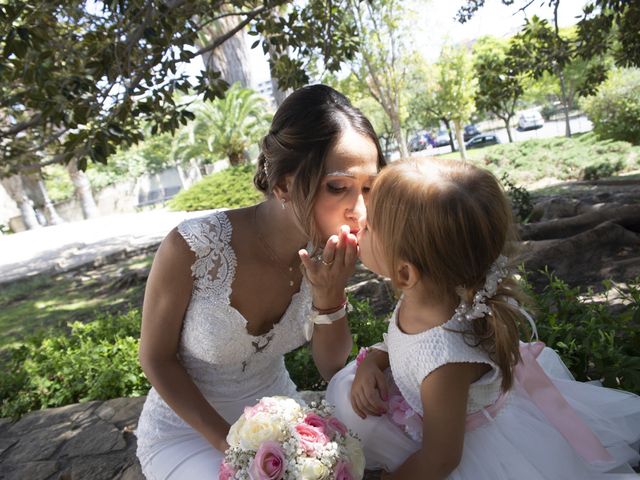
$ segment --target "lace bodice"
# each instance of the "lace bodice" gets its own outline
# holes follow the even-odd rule
[[[460,331],[467,331],[468,326],[457,320],[451,319],[444,324],[416,334],[406,334],[400,330],[397,321],[398,303],[389,323],[388,332],[385,336],[385,342],[394,379],[403,396],[412,408],[422,415],[423,411],[419,387],[426,376],[439,367],[449,363],[485,363],[493,367],[490,371],[470,386],[467,413],[473,413],[495,402],[501,392],[501,377],[499,368],[480,347],[474,347],[469,345]]]
[[[248,334],[246,318],[229,303],[236,268],[236,257],[231,245],[232,226],[225,212],[217,212],[206,217],[185,220],[177,228],[197,258],[191,268],[194,282],[191,298],[184,317],[179,346],[179,358],[188,373],[208,401],[232,422],[237,418],[243,401],[250,403],[263,396],[276,394],[297,397],[296,388],[285,369],[284,354],[306,343],[303,327],[311,312],[311,287],[304,278],[299,292],[294,294],[288,307],[280,320],[265,334],[257,336]],[[152,387],[140,419],[138,430],[139,455],[145,455],[146,447],[175,433],[187,425],[166,404]],[[226,407],[238,405],[239,411]]]

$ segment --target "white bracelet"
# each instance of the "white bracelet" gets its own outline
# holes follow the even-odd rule
[[[312,309],[308,320],[305,324],[304,332],[306,340],[309,341],[312,337],[314,325],[329,325],[338,320],[344,317],[351,307],[349,303],[345,303],[341,308],[334,312],[326,314],[321,314],[317,309]]]

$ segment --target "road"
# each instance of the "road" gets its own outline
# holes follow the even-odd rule
[[[546,121],[543,127],[539,129],[520,132],[513,127],[511,131],[514,142],[538,138],[550,138],[565,135],[565,122],[563,118],[562,120]],[[572,133],[578,133],[592,131],[593,125],[585,115],[581,115],[569,119]],[[481,129],[483,133],[495,133],[498,137],[501,143],[509,143],[506,127],[501,129],[485,130]],[[437,155],[451,152],[450,146],[428,149],[429,154]],[[391,160],[397,159],[399,155],[397,151],[391,153]]]

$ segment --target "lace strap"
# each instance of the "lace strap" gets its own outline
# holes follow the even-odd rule
[[[228,300],[231,292],[231,284],[235,275],[236,258],[230,243],[232,234],[232,227],[225,212],[217,212],[209,216],[185,220],[178,225],[177,230],[185,240],[189,247],[196,254],[196,259],[191,269],[194,280],[194,291],[207,295],[222,296]]]

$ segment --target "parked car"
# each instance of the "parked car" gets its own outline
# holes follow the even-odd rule
[[[440,147],[450,145],[450,140],[449,133],[446,129],[442,129],[437,132],[437,133],[434,140],[434,146],[436,147]]]
[[[434,140],[428,132],[424,131],[419,132],[411,138],[408,144],[408,148],[410,152],[425,150],[434,146]]]
[[[476,125],[472,124],[465,126],[463,132],[463,138],[464,142],[468,141],[472,138],[480,134],[481,134],[481,132],[477,127]]]
[[[494,134],[480,134],[470,139],[465,145],[466,149],[477,148],[483,147],[500,143],[499,138]]]
[[[544,124],[544,120],[542,116],[539,111],[534,110],[523,112],[519,116],[517,128],[522,131],[526,130],[542,128]]]

